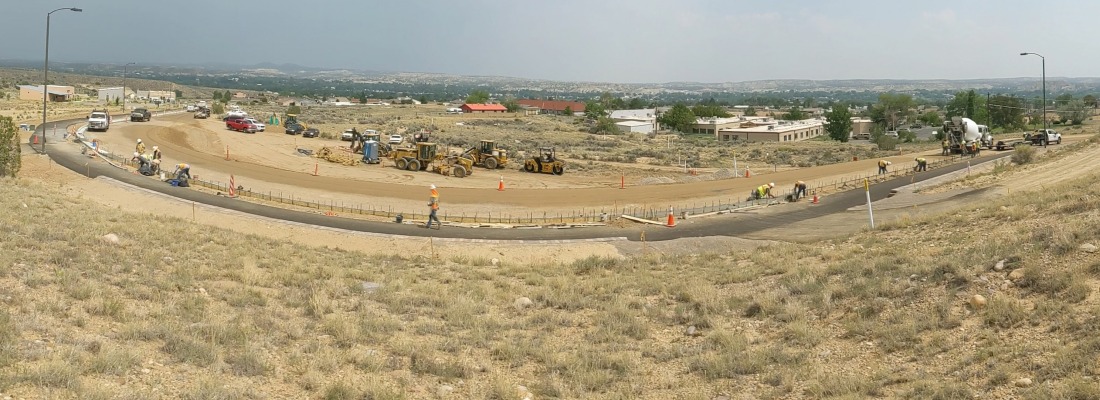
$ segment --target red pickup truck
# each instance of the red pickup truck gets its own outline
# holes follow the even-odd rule
[[[244,119],[227,119],[226,122],[226,127],[231,130],[249,133],[254,133],[258,131],[258,127],[249,121]]]

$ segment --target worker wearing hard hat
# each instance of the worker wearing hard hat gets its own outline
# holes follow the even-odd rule
[[[942,155],[945,156],[949,155],[950,151],[950,148],[948,139],[944,139],[942,142]]]
[[[137,153],[141,154],[145,154],[146,147],[145,145],[140,138],[137,140],[135,149]]]
[[[880,175],[886,175],[888,172],[887,167],[892,164],[891,162],[883,159],[878,161],[878,168],[879,166],[878,173]]]
[[[757,188],[755,192],[755,198],[759,199],[770,198],[774,198],[774,196],[771,189],[775,187],[775,183],[767,183],[769,184],[762,185]]]
[[[437,230],[441,228],[441,222],[438,217],[437,213],[439,209],[439,194],[435,185],[433,183],[430,187],[430,196],[428,205],[430,208],[430,212],[427,223],[424,228],[431,228],[432,222],[435,221]]]
[[[192,179],[190,172],[190,166],[185,163],[178,163],[173,173],[176,177],[176,178],[181,180],[185,178],[188,179]]]
[[[923,157],[917,157],[915,160],[916,164],[915,169],[915,171],[920,172],[926,171],[927,169],[927,160]]]

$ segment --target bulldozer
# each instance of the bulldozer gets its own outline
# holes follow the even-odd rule
[[[490,169],[504,168],[509,162],[506,149],[497,148],[494,141],[490,140],[481,140],[479,146],[471,148],[463,153],[463,156],[471,159],[475,165]]]
[[[438,153],[438,144],[429,142],[417,142],[415,148],[403,147],[393,149],[390,153],[390,157],[394,160],[396,168],[410,171],[429,170],[444,175],[451,175],[462,178],[472,173],[472,160],[463,156],[449,156]]]
[[[562,175],[564,172],[565,163],[556,157],[556,153],[554,147],[542,147],[539,155],[525,160],[524,166],[524,170],[528,172],[549,173],[556,175]]]

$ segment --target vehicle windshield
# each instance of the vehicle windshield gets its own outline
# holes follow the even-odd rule
[[[104,113],[92,113],[90,117],[91,118],[99,119],[103,119],[107,117],[106,116]]]

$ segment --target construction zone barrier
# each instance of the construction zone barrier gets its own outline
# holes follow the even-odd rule
[[[504,183],[503,177],[501,174],[500,178],[497,191],[504,191],[505,188]]]
[[[666,226],[671,227],[675,227],[676,225],[675,217],[673,213],[673,207],[669,205],[669,209],[667,218],[667,222]]]
[[[231,174],[230,176],[228,192],[230,198],[236,198],[237,196],[236,189],[236,185],[234,176]]]

